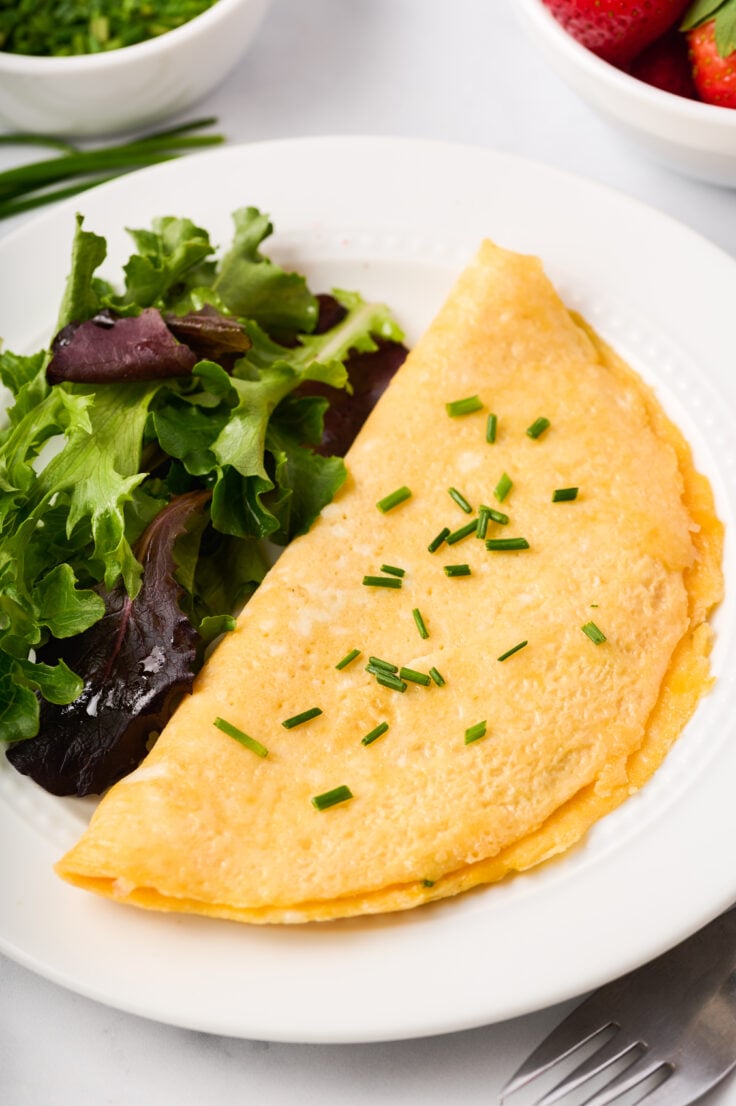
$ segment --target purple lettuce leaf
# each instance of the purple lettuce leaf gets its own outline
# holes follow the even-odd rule
[[[376,339],[376,350],[368,352],[352,351],[345,362],[350,388],[342,390],[321,383],[307,382],[297,389],[296,395],[320,396],[330,401],[325,413],[322,439],[315,451],[324,456],[344,456],[368,417],[409,352],[402,343],[385,339]],[[332,295],[319,294],[319,318],[315,333],[324,333],[336,326],[347,312]]]
[[[100,591],[106,606],[105,616],[82,634],[63,640],[55,639],[38,652],[38,659],[51,664],[62,658],[84,681],[83,693],[69,705],[59,706],[40,699],[40,732],[33,740],[16,742],[6,753],[13,766],[55,795],[84,795],[101,792],[136,767],[145,754],[149,735],[164,726],[181,696],[191,690],[199,636],[178,605],[183,590],[174,578],[173,544],[211,497],[208,491],[195,491],[175,498],[152,520],[134,549],[143,566],[142,586],[135,599],[131,599],[122,584],[109,592]]]
[[[199,310],[183,315],[168,314],[163,317],[167,327],[179,341],[183,342],[201,359],[219,361],[227,355],[240,355],[248,351],[252,344],[243,326],[237,319],[222,314],[211,305],[207,304]]]
[[[137,316],[117,317],[105,310],[86,322],[68,324],[57,335],[52,345],[52,357],[47,368],[47,379],[52,385],[64,381],[90,384],[155,380],[189,375],[197,361],[196,355],[188,346],[177,341],[157,309],[147,308]]]

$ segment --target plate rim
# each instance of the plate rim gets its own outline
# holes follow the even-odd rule
[[[305,137],[237,145],[194,156],[208,166],[212,161],[250,159],[312,150],[322,154],[328,148],[336,160],[357,152],[363,155],[399,150],[415,152],[418,160],[429,159],[485,162],[488,168],[508,168],[512,173],[535,174],[562,187],[566,185],[602,201],[631,211],[658,228],[668,228],[671,234],[726,264],[736,287],[736,260],[711,241],[679,221],[634,198],[598,182],[508,153],[433,140],[353,136]],[[537,986],[537,1002],[520,999],[516,1005],[509,1000],[498,1017],[489,1004],[484,1010],[482,1001],[468,1002],[468,1009],[440,1017],[430,1011],[402,1029],[396,1024],[386,1033],[381,1027],[379,1010],[363,1021],[363,1027],[338,1025],[334,1016],[331,1029],[321,1025],[272,1024],[265,1035],[269,1040],[339,1043],[395,1040],[460,1030],[524,1014],[572,996],[610,979],[610,969],[587,967],[572,989]],[[82,985],[10,942],[0,933],[0,949],[30,969],[66,987],[117,1008],[175,1025],[238,1036],[264,1036],[252,1021],[239,1027],[212,1014],[204,1020],[174,1009],[164,1012],[165,1003],[118,1001],[88,985]],[[615,975],[619,975],[676,943],[727,907],[736,895],[736,873],[731,883],[708,893],[706,909],[693,912],[670,925],[664,945],[649,935],[636,950],[617,954]],[[79,201],[71,199],[37,216],[0,239],[0,260],[50,227],[57,226],[74,212]],[[183,161],[145,169],[95,189],[88,197],[101,206],[133,186],[130,181],[174,178],[182,171]],[[278,229],[280,212],[273,211]]]

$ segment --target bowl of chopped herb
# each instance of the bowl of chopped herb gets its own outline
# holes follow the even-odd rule
[[[219,83],[232,69],[253,38],[271,0],[96,0],[25,0],[21,4],[0,5],[0,123],[22,131],[55,135],[106,135],[158,121],[189,106]]]

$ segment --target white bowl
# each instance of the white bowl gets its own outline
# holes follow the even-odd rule
[[[219,83],[233,67],[254,36],[271,0],[218,0],[211,8],[171,32],[135,45],[96,54],[61,57],[27,56],[0,51],[0,120],[13,129],[55,135],[104,135],[156,122],[189,106]]]
[[[736,110],[702,103],[662,91],[632,77],[599,58],[580,44],[559,24],[540,0],[516,0],[516,7],[528,31],[559,75],[586,101],[642,151],[672,168],[698,178],[722,185],[736,186]]]

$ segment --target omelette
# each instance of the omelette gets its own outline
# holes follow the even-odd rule
[[[722,594],[722,534],[709,484],[693,467],[689,447],[643,381],[562,302],[537,261],[485,242],[372,413],[346,458],[349,478],[310,531],[287,548],[208,663],[141,766],[106,793],[82,838],[56,866],[64,880],[137,907],[202,914],[253,923],[293,923],[410,908],[524,870],[568,848],[652,775],[711,683],[709,614]]]

